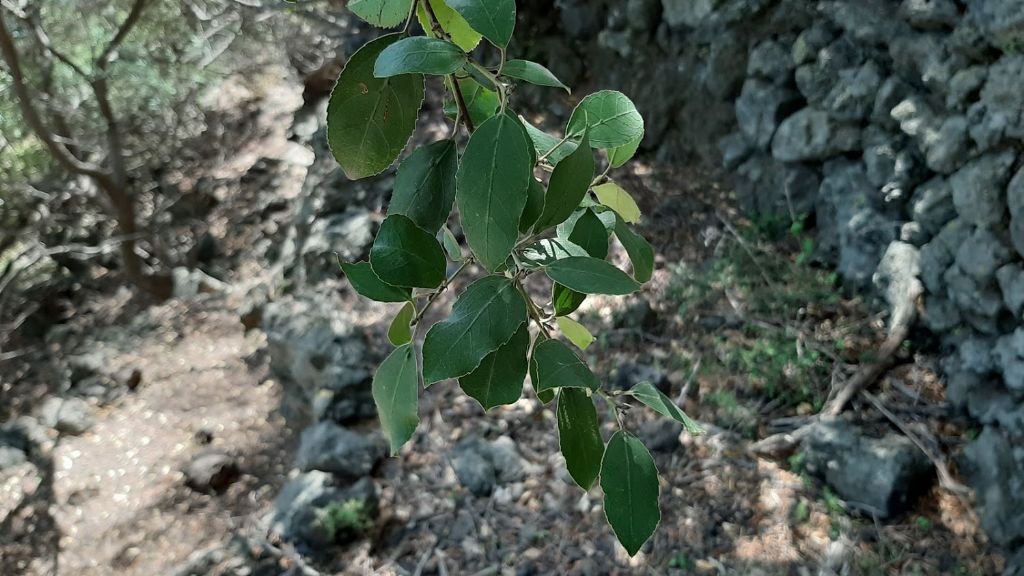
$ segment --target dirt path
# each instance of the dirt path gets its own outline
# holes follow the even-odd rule
[[[117,367],[139,369],[144,376],[141,387],[118,403],[98,413],[96,425],[85,435],[61,439],[54,453],[54,513],[60,533],[60,573],[99,576],[112,573],[146,575],[161,574],[194,551],[223,539],[240,521],[274,497],[289,468],[291,439],[286,427],[273,414],[278,402],[276,385],[266,379],[266,370],[259,356],[260,338],[255,332],[246,338],[236,316],[224,311],[219,301],[203,303],[172,303],[147,311],[152,331],[124,341],[110,343]],[[199,451],[214,450],[236,457],[243,476],[223,496],[201,495],[185,487],[182,469]]]

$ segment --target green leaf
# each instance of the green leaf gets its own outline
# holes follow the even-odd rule
[[[516,22],[516,7],[515,0],[447,0],[450,7],[456,11],[469,23],[471,27],[497,46],[506,48],[512,37]]]
[[[570,139],[565,141],[539,129],[524,120],[520,115],[520,120],[527,132],[528,136],[533,144],[536,154],[545,157],[552,165],[556,165],[563,160],[577,149],[578,144]]]
[[[579,134],[589,128],[590,146],[597,148],[617,148],[631,143],[644,132],[644,121],[629,98],[620,92],[607,90],[594,93],[584,98],[576,108],[570,118],[567,129],[570,134]]]
[[[453,140],[443,140],[418,148],[398,166],[398,172],[395,176],[395,190],[391,197],[391,202],[388,206],[388,214],[403,214],[429,233],[437,233],[448,219],[455,201],[455,173],[459,168],[459,155]]]
[[[531,176],[532,174],[532,169],[536,166],[538,159],[535,147],[533,146],[529,133],[526,128],[526,123],[518,116],[512,113],[510,114],[516,121],[522,131],[522,135],[527,144],[527,148],[529,151],[531,159],[530,163],[531,169]]]
[[[582,350],[586,350],[594,341],[595,339],[588,329],[581,324],[567,317],[557,317],[556,322],[565,337]]]
[[[428,0],[443,31],[449,35],[454,43],[467,53],[473,50],[479,43],[482,37],[478,32],[474,31],[466,21],[458,13],[453,10],[442,0]],[[424,7],[425,0],[421,0],[417,10],[417,16],[423,29],[429,33],[433,31],[432,25]]]
[[[690,433],[694,435],[704,434],[704,430],[673,403],[671,399],[664,394],[649,382],[642,382],[635,385],[628,393],[647,406],[661,414],[677,421]]]
[[[524,248],[521,253],[521,262],[529,268],[543,267],[559,259],[575,256],[589,256],[583,248],[568,241],[556,238],[541,240]]]
[[[372,393],[382,427],[389,440],[392,456],[397,455],[402,447],[414,434],[419,421],[418,412],[418,380],[415,353],[412,344],[405,344],[395,349],[382,363],[374,376],[372,383]]]
[[[568,87],[563,84],[552,72],[545,67],[535,62],[524,60],[508,60],[502,69],[502,74],[509,77],[519,79],[536,85],[563,89],[571,93]]]
[[[653,273],[655,254],[653,248],[646,239],[632,230],[621,218],[617,218],[615,225],[615,234],[627,252],[632,264],[634,278],[641,283],[649,281]]]
[[[514,404],[522,395],[523,386],[527,373],[530,342],[528,323],[524,323],[507,343],[485,357],[478,367],[469,374],[460,378],[459,383],[465,393],[479,402],[485,411],[500,405]]]
[[[389,327],[387,334],[389,341],[396,346],[401,346],[412,341],[413,333],[411,324],[416,312],[415,305],[411,302],[407,302],[395,317]]]
[[[407,74],[448,75],[461,68],[466,61],[464,52],[456,45],[448,41],[422,36],[412,36],[400,40],[390,45],[381,52],[376,61],[373,73],[378,79]]]
[[[583,361],[565,344],[557,340],[550,339],[539,343],[535,348],[531,361],[536,377],[533,381],[534,388],[538,393],[547,390],[558,388],[588,388],[592,390],[600,389],[601,383]]]
[[[435,237],[417,226],[414,222],[404,215],[393,214],[384,219],[370,252],[370,263],[375,274],[385,282],[396,286],[430,288],[438,287],[445,279],[447,262],[442,249]]]
[[[467,144],[457,176],[457,201],[467,242],[483,266],[492,272],[503,265],[511,253],[518,237],[520,219],[527,201],[527,189],[532,176],[529,148],[516,119],[507,113],[497,115],[483,123],[474,133]]]
[[[587,209],[581,212],[577,218],[573,221],[567,237],[570,242],[583,248],[589,256],[596,258],[603,259],[607,257],[609,248],[609,234],[603,222],[594,211]]]
[[[613,182],[609,182],[601,185],[593,187],[594,192],[601,204],[615,211],[626,223],[636,223],[640,218],[641,212],[637,204],[630,194],[617,184]]]
[[[356,15],[372,25],[385,28],[393,28],[403,23],[409,15],[412,0],[350,0],[347,7]]]
[[[641,287],[633,278],[604,260],[587,257],[571,257],[555,261],[546,267],[546,271],[549,277],[553,280],[575,291],[586,294],[626,295],[637,291]]]
[[[549,180],[544,209],[535,226],[535,230],[542,231],[566,220],[576,209],[586,195],[594,176],[594,157],[588,145],[588,135],[584,133],[581,145],[571,154],[556,165]]]
[[[585,490],[589,490],[598,477],[605,448],[600,432],[600,427],[596,409],[592,399],[585,390],[565,388],[559,392],[556,413],[558,426],[560,450],[565,459],[567,469],[576,483]]]
[[[495,115],[500,106],[500,100],[497,93],[484,87],[478,82],[471,78],[464,78],[457,81],[461,90],[471,119],[475,125],[479,125]],[[458,105],[452,100],[447,100],[444,105],[444,114],[453,119],[459,114]]]
[[[353,288],[356,292],[362,296],[378,302],[404,302],[410,300],[412,291],[408,288],[393,286],[382,281],[374,272],[369,262],[360,262],[358,263],[342,263],[341,266]]]
[[[456,262],[462,261],[464,257],[461,247],[452,232],[445,225],[442,229],[442,244],[450,259]]]
[[[540,401],[544,404],[550,404],[555,398],[555,390],[544,390],[546,391],[537,392],[537,396]]]
[[[612,168],[619,168],[625,164],[634,157],[644,137],[644,133],[642,132],[635,139],[625,145],[614,148],[608,150],[609,163]]]
[[[532,228],[534,224],[540,216],[543,210],[545,192],[543,184],[534,178],[531,178],[527,191],[527,201],[520,219],[519,228],[520,232],[524,234],[528,233]]]
[[[578,309],[586,299],[586,295],[572,290],[560,284],[554,283],[552,290],[552,302],[555,314],[558,317],[565,316],[574,312]]]
[[[618,539],[630,556],[634,556],[655,531],[660,520],[658,472],[654,460],[638,437],[621,430],[614,434],[607,444],[601,466],[601,486],[604,493],[604,506],[606,517]]]
[[[488,276],[471,284],[456,302],[449,318],[434,325],[427,333],[423,346],[424,377],[427,385],[449,378],[457,378],[467,375],[477,368],[486,356],[508,342],[528,317],[524,300],[511,280],[500,276]]]
[[[374,63],[381,52],[400,39],[399,33],[381,37],[366,44],[353,55],[343,70],[333,91],[328,105],[327,128],[328,143],[335,158],[349,179],[358,179],[378,174],[390,166],[402,152],[415,129],[418,113],[424,94],[424,78],[420,75],[406,75],[385,79],[376,78],[373,74]]]

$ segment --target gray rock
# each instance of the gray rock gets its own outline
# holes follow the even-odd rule
[[[737,187],[737,199],[745,212],[751,215],[757,215],[786,218],[794,216],[800,218],[812,213],[821,180],[818,171],[805,164],[776,162],[766,154],[756,154],[737,168],[737,172],[742,178]]]
[[[870,283],[871,276],[887,247],[897,238],[899,224],[872,207],[871,198],[878,192],[868,179],[863,164],[841,160],[825,164],[825,176],[819,191],[816,213],[817,217],[819,249],[823,256],[835,262],[843,279],[851,285],[865,287]]]
[[[662,9],[661,0],[628,0],[626,5],[627,21],[627,25],[632,29],[638,31],[644,31],[656,29],[661,17]]]
[[[1024,576],[1024,549],[1020,549],[1007,559],[1006,567],[1002,575],[1003,576]]]
[[[930,238],[923,230],[920,224],[916,222],[906,222],[901,226],[899,236],[900,240],[919,248],[925,244]]]
[[[968,66],[969,62],[964,56],[949,52],[945,34],[937,33],[910,33],[894,38],[888,47],[894,70],[905,79],[914,84],[923,85],[939,95],[944,95],[952,78],[956,72]]]
[[[965,157],[968,144],[968,119],[963,116],[952,116],[944,120],[935,138],[928,140],[925,145],[926,161],[929,168],[940,173],[947,173],[951,172],[961,165]]]
[[[892,242],[887,248],[878,265],[873,277],[873,283],[885,297],[891,308],[893,318],[906,318],[911,317],[916,305],[916,296],[923,292],[923,287],[919,278],[920,274],[920,251],[912,245],[902,242]]]
[[[718,146],[722,156],[722,165],[727,169],[733,169],[737,167],[750,157],[754,149],[747,141],[743,134],[738,132],[734,132],[720,140]]]
[[[1006,138],[1024,139],[1024,91],[1020,90],[1020,86],[1024,85],[1024,54],[1007,54],[991,66],[984,86],[981,91],[979,101],[970,108],[972,124],[970,132],[972,138],[981,150],[988,150]]]
[[[943,297],[939,297],[932,295],[927,295],[925,299],[922,320],[925,326],[930,330],[939,334],[952,330],[961,324],[962,320],[960,313],[955,304],[951,301]]]
[[[826,97],[822,105],[825,110],[834,118],[841,121],[853,121],[866,119],[872,111],[878,90],[883,80],[880,67],[873,61],[869,61],[860,67],[841,70],[838,75],[838,80]]]
[[[920,225],[924,233],[930,238],[937,233],[950,221],[956,217],[956,210],[952,197],[952,188],[944,178],[936,177],[920,185],[914,192],[910,206],[910,212],[912,219]]]
[[[988,68],[980,65],[975,65],[956,72],[951,79],[947,93],[946,106],[952,109],[961,109],[977,98],[981,88],[984,84],[988,74]]]
[[[736,102],[736,117],[741,132],[752,146],[764,150],[769,146],[782,118],[793,110],[799,98],[795,92],[782,86],[778,86],[764,80],[750,78],[744,83],[742,92]]]
[[[892,110],[912,92],[911,86],[897,76],[889,76],[879,88],[872,107],[871,121],[881,127],[890,128],[896,127],[897,123],[891,116]]]
[[[188,463],[184,469],[186,484],[194,490],[201,492],[222,492],[237,480],[240,474],[239,468],[236,460],[229,455],[217,452],[200,453]]]
[[[860,143],[860,129],[855,126],[834,121],[826,112],[810,108],[806,108],[788,117],[780,124],[772,141],[772,156],[783,162],[794,162],[824,159],[839,153],[856,150]]]
[[[625,362],[616,367],[611,385],[616,390],[628,390],[643,382],[649,382],[663,392],[670,392],[671,382],[668,376],[663,370],[648,364]]]
[[[958,249],[956,255],[956,262],[960,269],[967,273],[980,283],[987,283],[992,281],[995,277],[997,270],[1010,261],[1011,257],[1011,252],[1000,237],[986,228],[976,228],[963,244]]]
[[[472,437],[459,443],[455,448],[452,463],[460,483],[475,495],[480,497],[489,496],[496,486],[522,481],[527,472],[528,464],[523,460],[511,438],[504,436],[492,442],[488,442],[478,437]]]
[[[869,181],[881,190],[886,203],[894,203],[903,204],[909,199],[910,193],[925,172],[914,147],[904,142],[904,138],[893,138],[887,134],[879,143],[865,144],[863,156]],[[870,133],[866,130],[865,137]]]
[[[1024,393],[1024,327],[1020,327],[1013,333],[1001,337],[995,347],[994,356],[998,361],[999,367],[1003,375],[1004,382],[1009,389],[1018,393]]]
[[[657,452],[670,452],[677,449],[681,446],[679,439],[682,429],[678,423],[668,418],[659,418],[643,423],[638,430],[638,435],[643,441],[645,446],[651,450]]]
[[[950,177],[949,182],[952,187],[954,203],[960,216],[967,222],[979,226],[996,226],[1002,221],[1007,209],[1005,197],[1005,188],[1016,156],[1011,150],[985,155],[970,162]]]
[[[1020,256],[1024,257],[1024,167],[1022,167],[1011,180],[1007,189],[1007,201],[1009,210],[1011,214],[1011,224],[1010,229],[1012,242]]]
[[[946,271],[954,262],[956,252],[958,248],[966,239],[971,230],[959,219],[954,219],[945,225],[935,237],[921,249],[922,258],[921,263],[922,279],[927,289],[933,293],[941,293],[945,291],[942,278]]]
[[[304,282],[314,284],[326,279],[340,277],[341,273],[337,264],[339,256],[345,262],[364,260],[373,241],[376,228],[374,216],[368,211],[363,209],[354,209],[340,214],[334,214],[314,220],[300,254],[305,271]]]
[[[900,6],[900,15],[904,18],[913,26],[920,29],[931,30],[947,27],[951,27],[955,25],[959,16],[958,6],[951,0],[903,0]]]
[[[848,37],[843,36],[818,51],[816,58],[811,62],[798,67],[795,74],[795,80],[798,88],[812,106],[820,106],[824,101],[838,80],[840,71],[846,69],[858,67],[865,62],[866,56],[862,48]]]
[[[835,36],[834,32],[831,27],[820,21],[814,23],[811,27],[804,30],[798,35],[791,48],[791,55],[793,63],[797,66],[811,62],[817,58],[818,52],[826,47],[834,40]]]
[[[1012,441],[996,427],[987,426],[975,441],[965,449],[965,472],[976,492],[976,504],[980,521],[990,539],[1000,545],[1008,545],[1024,537],[1024,458],[1018,441]]]
[[[1020,49],[1024,44],[1024,0],[970,0],[966,2],[968,9],[968,13],[971,18],[986,35],[992,44],[1008,52]]]
[[[695,27],[701,24],[715,10],[716,0],[662,0],[663,10],[663,18],[670,27],[678,27],[682,26]]]
[[[466,451],[461,453],[453,459],[453,466],[460,483],[473,494],[480,497],[489,496],[495,488],[496,480],[494,467],[481,453],[474,451]]]
[[[779,42],[771,40],[758,43],[750,52],[747,68],[747,74],[751,76],[759,76],[769,80],[786,79],[795,66],[790,55],[791,50]]]
[[[27,461],[27,457],[24,451],[16,447],[0,444],[0,471],[19,465]]]
[[[364,478],[349,486],[339,486],[333,476],[325,472],[311,471],[298,476],[288,482],[274,501],[273,509],[265,521],[268,531],[286,541],[305,545],[309,552],[330,544],[344,543],[358,536],[358,531],[348,527],[331,526],[325,519],[332,507],[356,504],[365,520],[372,520],[378,516],[379,492],[371,479]]]
[[[949,297],[959,308],[969,323],[982,332],[989,334],[997,332],[998,328],[995,324],[995,320],[1004,307],[1001,295],[994,283],[980,283],[972,276],[963,271],[959,266],[954,264],[942,275]]]
[[[374,468],[387,454],[388,447],[383,438],[378,434],[363,435],[325,420],[302,431],[296,462],[297,467],[303,471],[317,470],[332,473],[342,478],[355,479],[368,476]]]
[[[290,297],[264,305],[262,317],[262,328],[267,338],[271,372],[282,383],[283,393],[281,410],[292,429],[301,429],[314,420],[314,404],[321,401],[324,405],[347,409],[347,414],[330,414],[339,421],[376,414],[370,393],[371,381],[369,367],[375,359],[369,354],[362,334],[354,328],[355,323],[343,311],[339,300],[326,295],[309,294],[298,297]],[[336,397],[347,399],[339,405],[331,400]]]
[[[969,378],[964,378],[960,384],[965,386],[966,392],[967,414],[980,424],[997,426],[1007,433],[1012,437],[1021,437],[1024,432],[1024,409],[1016,398],[1002,385],[1002,381],[996,376],[983,376],[971,374]]]
[[[881,438],[870,438],[856,426],[844,421],[820,422],[804,446],[808,471],[825,480],[849,505],[884,519],[900,513],[913,504],[913,499],[930,488],[933,471],[928,459],[905,436],[891,435]]]
[[[903,22],[891,17],[891,8],[885,0],[834,0],[818,2],[819,11],[838,27],[844,30],[854,38],[869,44],[883,44],[898,36],[905,34],[909,27]]]
[[[954,171],[962,162],[967,143],[967,118],[960,116],[956,116],[944,119],[936,115],[928,104],[920,96],[910,96],[891,109],[891,117],[898,122],[902,131],[915,139],[924,153],[927,166],[936,172],[947,173]]]
[[[1010,231],[1011,239],[1018,253],[1024,258],[1024,215],[1011,217],[1010,226]]]
[[[61,434],[75,436],[83,434],[93,427],[95,422],[91,413],[91,409],[87,402],[79,398],[72,398],[64,399],[56,397],[51,397],[41,404],[39,411],[39,417],[42,423],[54,429]]]
[[[965,371],[981,375],[985,375],[994,371],[996,367],[995,356],[993,355],[994,339],[976,336],[970,336],[961,342],[958,347],[959,369]]]
[[[1024,266],[1017,263],[1013,263],[1002,267],[997,271],[996,276],[1007,307],[1015,318],[1022,320],[1021,315],[1024,310]]]

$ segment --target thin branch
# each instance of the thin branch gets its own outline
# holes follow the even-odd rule
[[[458,106],[462,121],[469,133],[472,134],[475,130],[474,124],[470,116],[466,102],[460,86],[454,74],[446,76],[449,84],[450,84],[454,98]],[[428,1],[423,3],[426,12],[431,23],[432,32],[439,38],[449,38],[443,29],[430,2]]]
[[[451,276],[447,278],[435,292],[431,294],[428,300],[422,309],[416,314],[411,323],[412,326],[417,326],[423,318],[426,313],[433,305],[438,298],[469,265],[474,261],[473,258],[467,258],[463,263]]]
[[[34,133],[49,151],[56,161],[72,173],[91,177],[101,184],[112,185],[109,174],[99,166],[79,159],[70,152],[65,145],[57,141],[54,134],[44,123],[35,108],[30,90],[25,82],[21,65],[21,60],[5,20],[4,10],[0,10],[0,51],[7,66],[17,101],[26,122]]]
[[[910,440],[929,460],[933,464],[939,480],[940,486],[950,492],[961,495],[970,494],[970,490],[953,477],[941,455],[937,454],[923,443],[916,433],[905,423],[886,407],[879,398],[867,391],[862,391],[863,396]]]
[[[148,0],[135,0],[126,19],[123,22],[115,35],[97,59],[95,63],[98,69],[105,70],[110,61],[111,55],[117,50],[134,27],[138,22],[144,10],[148,4]]]

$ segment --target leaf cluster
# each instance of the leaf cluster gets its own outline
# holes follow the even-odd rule
[[[486,410],[520,400],[527,375],[540,401],[556,403],[559,444],[571,477],[586,491],[600,479],[608,521],[630,555],[636,554],[660,522],[658,474],[652,457],[639,439],[624,428],[622,415],[628,399],[638,401],[698,434],[701,429],[655,387],[644,383],[625,393],[609,393],[578,352],[595,339],[585,326],[570,317],[589,295],[625,296],[638,291],[652,276],[655,250],[629,226],[642,217],[634,199],[608,175],[633,158],[644,136],[644,120],[626,94],[603,90],[581,99],[560,138],[536,128],[511,108],[510,94],[518,81],[569,91],[549,69],[536,62],[506,58],[516,21],[515,0],[352,0],[348,8],[371,24],[386,28],[405,26],[403,31],[378,37],[355,53],[341,73],[328,107],[328,140],[336,160],[350,178],[364,178],[385,171],[398,159],[415,131],[427,76],[441,77],[451,98],[444,108],[454,122],[450,137],[415,149],[400,163],[387,213],[366,262],[342,264],[353,288],[365,298],[402,304],[387,334],[396,348],[382,363],[373,379],[373,395],[394,455],[412,438],[418,425],[418,389],[453,379]],[[427,309],[471,266],[486,273],[459,293],[449,316],[428,328],[417,355],[417,334]],[[605,442],[594,396],[603,396],[619,429]],[[629,274],[608,261],[611,236],[623,245],[632,264]],[[550,298],[535,303],[528,284],[543,274],[550,279]],[[474,57],[484,39],[494,49],[497,65],[486,65]],[[458,218],[469,253],[446,225]],[[426,34],[411,34],[414,14]]]

